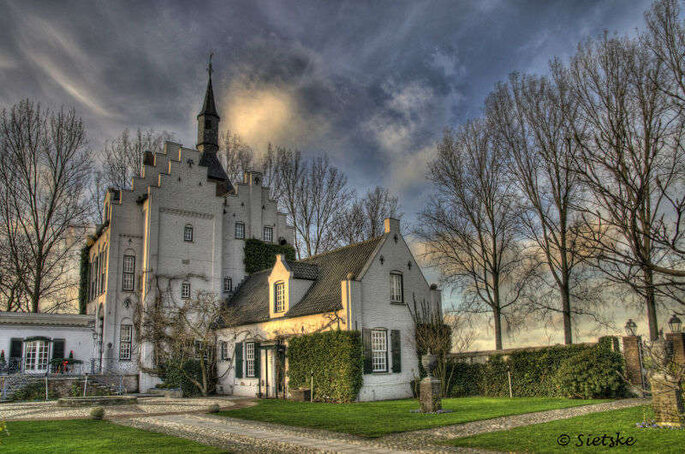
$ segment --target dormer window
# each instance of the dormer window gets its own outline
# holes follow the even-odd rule
[[[193,240],[193,229],[192,225],[188,224],[184,226],[184,241],[187,242],[192,242]]]
[[[275,301],[274,306],[274,313],[281,313],[285,311],[285,285],[283,282],[279,282],[274,285],[274,297]]]

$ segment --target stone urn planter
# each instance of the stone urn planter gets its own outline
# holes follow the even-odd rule
[[[309,402],[311,399],[311,390],[308,388],[301,388],[297,389],[290,390],[291,396],[291,400],[299,402]]]
[[[432,377],[435,369],[437,365],[437,359],[436,355],[432,354],[429,349],[428,353],[423,355],[421,359],[422,366],[423,366],[427,373],[428,377]]]

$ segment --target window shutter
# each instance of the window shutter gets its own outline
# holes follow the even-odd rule
[[[363,352],[364,374],[370,374],[373,372],[372,357],[371,334],[371,330],[364,328],[362,330]]]
[[[60,359],[65,357],[65,339],[54,339],[53,342],[53,353],[52,357],[53,359],[57,358],[61,358]]]
[[[258,378],[260,377],[260,354],[259,343],[255,342],[254,345],[254,376]]]
[[[22,344],[23,342],[21,338],[12,338],[11,341],[9,358],[21,358],[22,356]]]
[[[401,349],[400,330],[391,330],[391,339],[392,361],[392,372],[397,373],[401,372]]]
[[[235,344],[235,350],[234,354],[235,362],[235,378],[243,378],[243,343],[241,342]]]

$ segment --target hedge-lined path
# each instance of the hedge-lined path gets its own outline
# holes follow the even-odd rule
[[[114,423],[189,439],[204,444],[246,453],[269,453],[273,452],[292,453],[371,453],[378,454],[383,453],[400,454],[422,452],[429,453],[450,452],[473,453],[493,452],[466,448],[461,448],[446,446],[436,446],[429,444],[420,445],[410,444],[404,448],[394,447],[390,442],[379,439],[365,439],[360,437],[322,430],[294,427],[277,424],[210,415],[188,414],[190,415],[167,415],[152,417],[141,417],[115,420]]]
[[[485,433],[512,429],[518,427],[571,418],[588,414],[649,404],[649,399],[631,398],[597,404],[543,411],[532,413],[508,416],[448,426],[387,435],[377,440],[392,446],[408,448],[442,440],[458,438]]]
[[[135,416],[147,416],[171,414],[206,413],[210,406],[217,404],[222,410],[236,409],[256,404],[253,399],[223,397],[216,396],[204,398],[176,398],[154,397],[138,397],[138,403],[133,405],[104,406],[107,419],[125,418]],[[9,402],[0,404],[0,419],[7,421],[32,420],[57,420],[80,419],[88,418],[92,407],[58,407],[56,401],[39,401],[35,402]]]

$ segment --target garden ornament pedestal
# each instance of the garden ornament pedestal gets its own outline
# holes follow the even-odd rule
[[[433,372],[437,364],[437,358],[429,350],[428,354],[424,355],[421,360],[424,368],[427,372],[427,376],[420,381],[420,408],[422,413],[434,413],[441,410],[441,381],[433,376]]]
[[[654,411],[656,424],[666,426],[683,427],[685,412],[683,400],[681,384],[677,378],[666,372],[673,359],[673,351],[671,343],[660,337],[652,343],[651,354],[657,366],[656,370],[650,374],[650,380],[652,396],[652,406]]]

